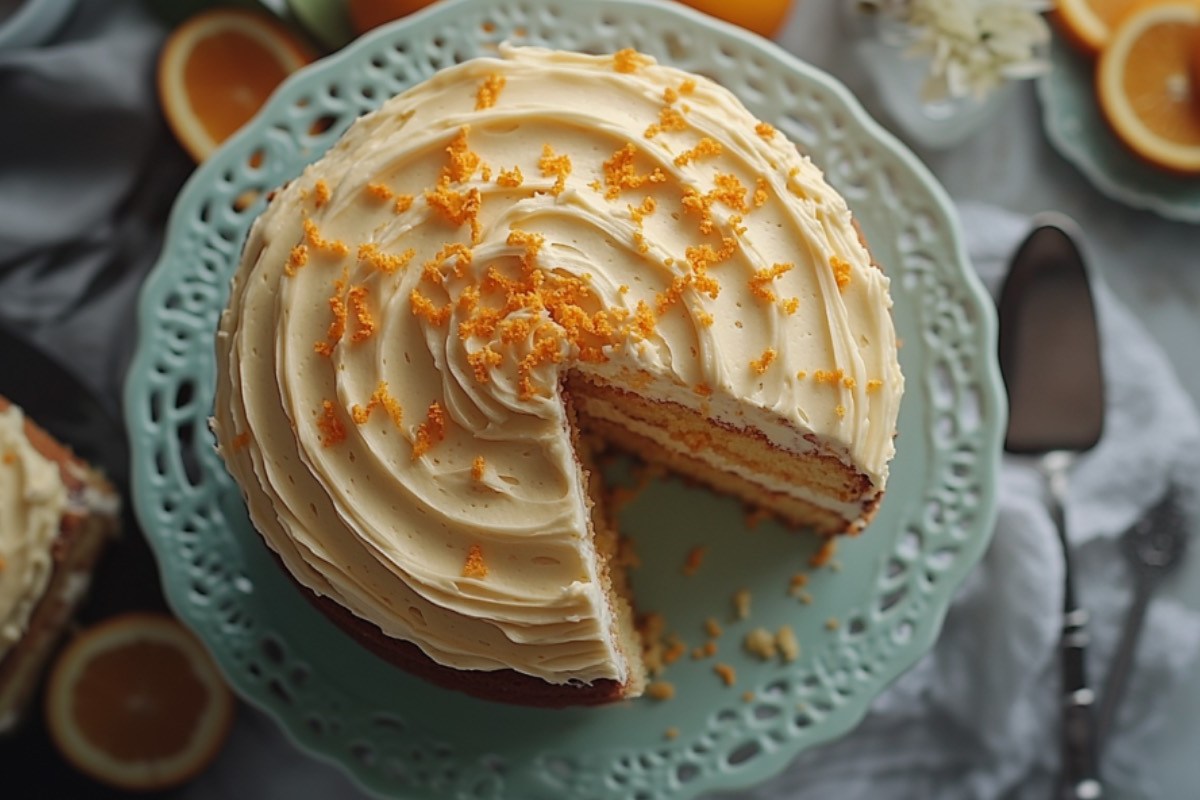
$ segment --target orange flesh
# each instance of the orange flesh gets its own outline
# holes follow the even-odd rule
[[[1187,146],[1200,145],[1200,102],[1188,67],[1196,34],[1196,26],[1181,23],[1163,23],[1147,30],[1133,45],[1129,53],[1122,86],[1136,114],[1148,127],[1167,140]]]
[[[184,85],[197,117],[214,141],[223,141],[236,131],[260,109],[274,89],[288,74],[277,58],[252,37],[227,29],[217,36],[212,36],[197,42],[184,70]]]
[[[151,761],[175,755],[185,750],[210,699],[206,688],[195,676],[186,656],[174,647],[147,641],[139,641],[95,656],[74,688],[72,700],[75,721],[81,734],[94,746],[120,762]]]

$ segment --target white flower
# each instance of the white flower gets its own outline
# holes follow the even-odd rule
[[[1048,64],[1038,55],[1049,39],[1049,28],[1040,13],[1049,6],[1041,0],[857,0],[859,9],[888,16],[906,26],[910,40],[909,53],[929,58],[930,70],[922,92],[924,101],[933,101],[970,95],[982,97],[1006,80],[1031,78],[1044,71]]]

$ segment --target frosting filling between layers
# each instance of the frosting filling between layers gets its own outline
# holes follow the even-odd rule
[[[277,194],[252,230],[218,334],[215,428],[226,463],[242,488],[255,525],[297,579],[447,666],[465,669],[515,669],[553,683],[630,678],[591,543],[585,497],[559,387],[567,371],[591,372],[635,389],[644,376],[664,394],[752,416],[784,447],[808,448],[807,434],[883,490],[902,387],[885,276],[872,267],[844,202],[811,163],[716,84],[631,54],[597,58],[528,48],[447,69],[358,121],[328,154]]]

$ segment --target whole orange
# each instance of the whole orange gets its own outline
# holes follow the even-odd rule
[[[775,36],[781,29],[793,5],[793,0],[678,0],[684,4],[715,17],[747,29],[768,38]]]
[[[356,34],[360,35],[374,28],[431,5],[436,0],[347,0],[347,6],[352,26]]]

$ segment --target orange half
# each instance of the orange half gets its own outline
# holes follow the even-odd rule
[[[1099,53],[1108,41],[1119,20],[1137,4],[1140,0],[1058,0],[1051,14],[1051,18],[1059,30],[1078,47],[1093,55]]]
[[[1200,174],[1200,85],[1193,70],[1194,48],[1200,34],[1200,3],[1174,0],[1140,8],[1122,20],[1101,54],[1097,72],[1097,92],[1100,106],[1116,135],[1135,153],[1153,165],[1181,174]]]
[[[278,85],[290,74],[313,60],[311,52],[294,34],[269,15],[240,9],[217,8],[196,15],[172,32],[165,44],[158,61],[158,86],[161,104],[168,123],[183,146],[198,162],[204,160],[224,141],[255,115]]]
[[[197,775],[216,757],[229,733],[234,714],[234,700],[214,663],[198,640],[175,619],[162,613],[125,613],[83,631],[57,657],[49,679],[45,701],[46,718],[51,737],[63,756],[82,772],[101,782],[127,791],[153,791],[179,785]]]

